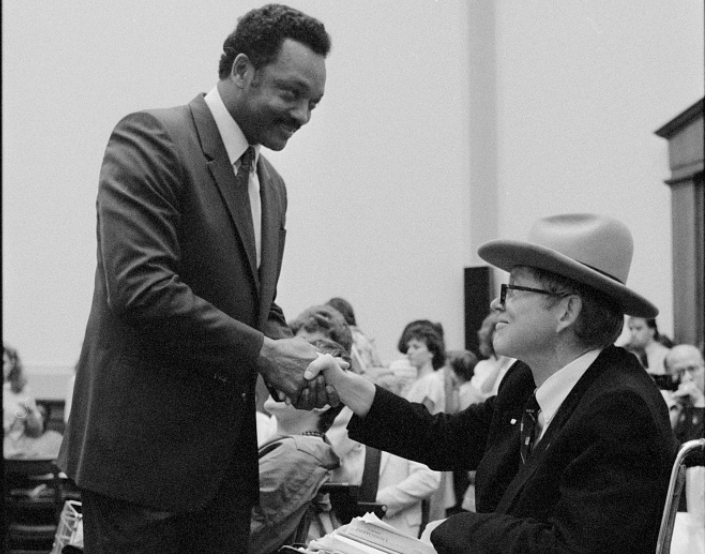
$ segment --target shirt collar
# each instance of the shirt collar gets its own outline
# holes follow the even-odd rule
[[[224,144],[227,154],[232,166],[236,163],[249,146],[248,142],[239,126],[230,114],[223,102],[216,85],[206,95],[204,99],[213,116]],[[256,167],[259,156],[260,145],[255,145],[255,159],[252,167]]]
[[[579,380],[596,359],[603,349],[597,349],[591,350],[574,360],[552,375],[536,390],[536,398],[541,410],[539,416],[542,421],[542,435],[565,399]]]

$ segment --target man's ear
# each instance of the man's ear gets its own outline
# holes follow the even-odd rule
[[[254,74],[254,67],[246,54],[241,53],[236,56],[233,62],[230,76],[234,83],[240,88],[244,88],[251,79]]]
[[[557,323],[557,330],[560,332],[574,324],[582,310],[582,299],[577,295],[572,294],[562,299],[560,305],[559,317]]]

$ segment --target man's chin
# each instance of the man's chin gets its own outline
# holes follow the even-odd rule
[[[270,136],[271,137],[266,137],[261,141],[261,145],[272,151],[280,151],[284,149],[287,144],[290,137]]]

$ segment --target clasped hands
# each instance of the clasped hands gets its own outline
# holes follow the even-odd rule
[[[304,387],[299,391],[299,395],[295,401],[287,396],[285,400],[299,409],[309,410],[315,408],[321,408],[327,405],[334,407],[340,404],[340,397],[334,385],[326,380],[332,377],[330,372],[341,372],[349,367],[348,363],[340,358],[335,358],[329,354],[318,353],[318,357],[310,363],[303,376],[305,380]]]
[[[343,360],[317,351],[312,345],[299,338],[290,338],[277,340],[265,339],[259,361],[259,370],[265,380],[280,395],[274,398],[292,404],[299,409],[309,410],[315,408],[321,408],[327,405],[336,406],[340,404],[340,398],[333,383],[327,381],[327,374],[332,370],[339,376],[350,365]]]

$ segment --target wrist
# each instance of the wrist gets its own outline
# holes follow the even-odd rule
[[[275,348],[275,340],[264,336],[262,345],[256,362],[258,372],[264,377],[271,372],[271,362]]]

